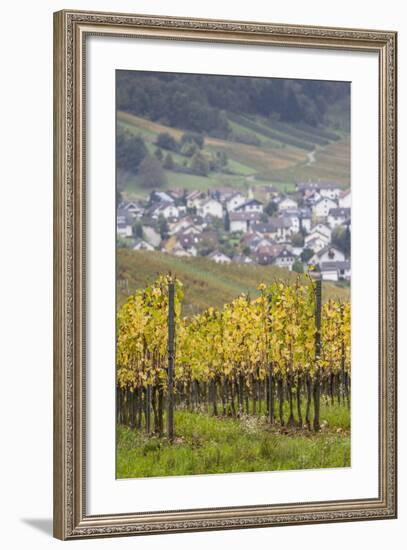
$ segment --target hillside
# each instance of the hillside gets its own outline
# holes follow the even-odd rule
[[[249,292],[251,296],[255,296],[257,292],[257,287],[260,282],[270,282],[277,279],[294,282],[298,275],[277,267],[253,265],[218,264],[204,257],[190,258],[182,258],[158,252],[135,251],[126,249],[117,249],[117,290],[118,294],[117,305],[121,305],[129,294],[153,281],[158,274],[173,273],[183,282],[185,297],[183,311],[183,315],[188,316],[203,310],[210,306],[219,307],[232,300],[240,294]],[[349,300],[349,289],[323,282],[323,301],[334,297],[344,300]]]
[[[119,70],[117,76],[117,103],[118,109],[175,127],[219,137],[225,137],[231,132],[224,113],[239,115],[243,113],[270,118],[286,123],[297,123],[315,128],[322,127],[328,124],[337,128],[345,128],[349,121],[350,87],[348,82],[301,79],[289,79],[199,74]]]
[[[271,183],[284,192],[294,191],[294,182],[312,179],[334,180],[346,187],[350,185],[350,142],[349,135],[343,132],[335,134],[326,130],[314,129],[304,126],[299,127],[263,119],[259,117],[253,118],[232,116],[230,121],[234,134],[229,139],[223,139],[205,136],[203,152],[209,155],[219,152],[226,154],[228,159],[227,170],[210,171],[206,176],[165,169],[167,188],[176,187],[206,190],[213,187],[232,186],[247,192],[249,187],[255,191]],[[158,135],[165,133],[180,141],[184,132],[180,129],[164,125],[126,112],[118,111],[117,116],[118,128],[134,136],[139,136],[143,139],[148,151],[152,156],[159,149],[156,144]],[[128,174],[124,177],[119,177],[121,190],[129,198],[145,197],[150,190],[142,188],[137,174]],[[190,160],[176,152],[171,152],[175,165],[181,165]],[[256,144],[241,143],[235,139],[246,139]],[[161,150],[162,157],[166,154],[166,150]]]

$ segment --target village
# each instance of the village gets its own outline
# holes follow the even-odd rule
[[[302,273],[311,266],[320,271],[323,280],[349,283],[351,278],[350,249],[351,215],[351,192],[336,182],[297,182],[294,192],[284,193],[272,185],[265,185],[259,194],[257,185],[254,192],[250,187],[246,193],[227,187],[212,188],[206,191],[181,189],[153,190],[146,200],[122,200],[118,206],[117,215],[117,246],[136,250],[157,251],[183,257],[204,256],[218,263],[271,265]]]

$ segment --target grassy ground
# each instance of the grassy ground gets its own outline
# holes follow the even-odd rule
[[[277,279],[293,282],[297,280],[297,274],[272,266],[224,264],[219,264],[203,257],[189,258],[180,258],[173,255],[157,252],[137,251],[125,249],[117,249],[117,280],[127,280],[127,290],[118,284],[118,307],[124,302],[128,295],[152,282],[160,274],[173,273],[183,282],[185,295],[183,314],[190,316],[211,306],[219,308],[241,294],[249,292],[252,297],[256,295],[258,285],[262,282],[271,282]],[[334,298],[349,300],[349,289],[338,286],[333,283],[323,282],[323,300]]]
[[[117,477],[121,478],[200,474],[286,470],[346,467],[350,467],[350,413],[347,407],[322,405],[321,416],[325,423],[320,433],[312,433],[305,430],[271,428],[264,417],[247,416],[240,420],[210,416],[205,414],[182,411],[175,411],[176,438],[172,446],[165,438],[149,437],[121,426],[117,430]]]
[[[277,123],[259,119],[256,123],[257,131],[230,120],[232,127],[237,131],[248,132],[257,136],[260,141],[260,146],[251,145],[209,137],[205,138],[205,148],[214,151],[223,151],[229,156],[229,168],[237,175],[228,177],[221,173],[214,173],[193,182],[191,176],[181,177],[185,174],[168,173],[169,186],[176,185],[201,189],[222,185],[232,185],[240,188],[247,184],[242,176],[255,175],[256,179],[250,181],[250,186],[255,188],[257,184],[264,185],[264,179],[290,184],[297,181],[306,181],[310,178],[335,180],[344,185],[350,185],[350,141],[348,135],[344,135],[340,138],[325,145],[317,147],[314,163],[309,164],[307,153],[317,145],[317,141],[321,142],[321,136],[313,137],[313,133],[324,132],[316,129],[304,131],[290,125]],[[179,140],[183,134],[182,130],[170,127],[127,113],[119,111],[117,115],[118,123],[134,134],[142,135],[147,144],[153,144],[159,132],[166,132]],[[137,196],[144,194],[135,180],[127,191],[130,195]],[[303,143],[306,149],[291,145],[291,143]],[[274,137],[271,139],[261,132],[271,132]]]

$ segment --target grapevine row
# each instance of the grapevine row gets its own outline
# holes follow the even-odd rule
[[[131,296],[117,313],[117,422],[151,433],[173,437],[173,407],[239,418],[243,415],[266,415],[270,423],[320,430],[320,398],[349,407],[350,389],[350,304],[332,300],[320,304],[320,283],[306,276],[292,285],[277,281],[269,285],[259,284],[259,297],[240,296],[220,309],[211,308],[191,318],[181,318],[183,294],[181,281],[169,276],[160,276],[153,284]]]

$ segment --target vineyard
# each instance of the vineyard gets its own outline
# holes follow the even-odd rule
[[[190,318],[181,317],[183,292],[181,282],[170,275],[160,277],[152,284],[129,297],[117,313],[117,423],[134,431],[172,443],[177,436],[177,415],[188,411],[215,418],[245,419],[255,417],[273,426],[286,427],[300,432],[319,433],[325,420],[321,411],[331,407],[347,409],[350,405],[350,303],[331,299],[321,304],[321,280],[307,275],[293,284],[276,281],[269,285],[259,284],[259,296],[241,295],[219,309],[211,308]]]

